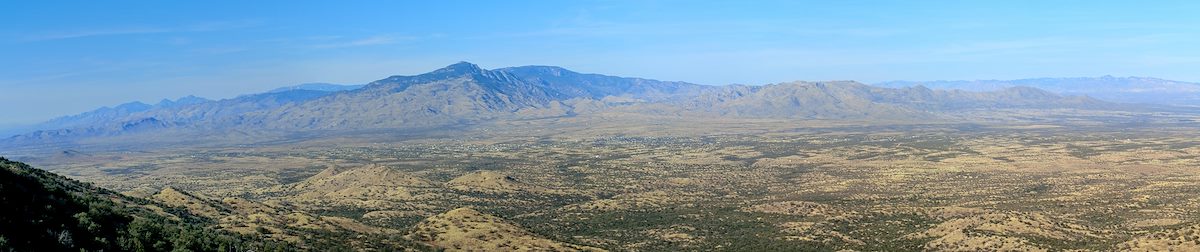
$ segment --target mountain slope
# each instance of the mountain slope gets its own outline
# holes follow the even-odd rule
[[[263,250],[295,250],[290,245],[259,240],[248,236],[243,236],[215,230],[203,225],[204,221],[185,214],[181,215],[154,211],[163,208],[143,199],[130,198],[111,191],[95,187],[0,157],[0,201],[6,205],[0,208],[0,243],[0,250],[31,251],[63,251],[76,250],[99,251],[166,251],[179,250],[202,251],[223,251],[232,248]]]
[[[599,99],[609,96],[622,96],[649,101],[663,101],[685,99],[693,97],[706,90],[717,89],[713,87],[683,82],[674,82],[635,78],[618,77],[595,74],[586,74],[574,72],[560,67],[550,66],[524,66],[498,69],[494,71],[509,73],[525,82],[532,83],[547,90],[558,98],[582,98]]]
[[[720,92],[708,93],[690,105],[687,109],[712,112],[722,115],[728,115],[750,117],[838,119],[861,118],[896,119],[918,117],[930,117],[915,110],[907,109],[903,107],[874,102],[872,90],[861,84],[853,82],[819,82],[815,83],[803,82],[794,82],[754,87],[746,86],[734,86]]]

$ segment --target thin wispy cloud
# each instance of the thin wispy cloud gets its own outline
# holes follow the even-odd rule
[[[752,36],[756,34],[774,34],[782,38],[808,37],[825,39],[831,36],[847,38],[877,38],[901,35],[911,32],[905,29],[874,27],[859,27],[828,25],[795,25],[801,21],[783,19],[773,20],[730,20],[718,22],[694,21],[685,22],[679,21],[668,21],[655,23],[602,21],[581,21],[578,18],[559,22],[555,26],[536,30],[518,31],[509,31],[477,35],[470,38],[481,39],[546,38],[556,39],[561,38],[602,39],[634,37],[697,37],[725,36],[733,38]]]
[[[25,41],[43,41],[54,40],[71,39],[91,37],[125,35],[148,34],[172,32],[172,29],[153,27],[137,27],[133,28],[112,28],[85,30],[81,30],[61,32],[51,32],[34,35],[26,38]]]
[[[159,34],[177,32],[206,32],[232,30],[256,26],[261,23],[257,21],[218,21],[216,22],[205,22],[172,27],[164,26],[143,26],[111,27],[84,29],[61,31],[50,31],[36,34],[24,38],[24,41],[32,42],[56,40],[111,36],[134,35]]]
[[[984,53],[1007,52],[1023,52],[1036,49],[1055,48],[1063,48],[1081,44],[1087,42],[1076,39],[1060,38],[1029,38],[1025,39],[1006,40],[996,41],[981,41],[943,46],[935,53],[944,54],[963,54]]]
[[[241,52],[250,51],[250,48],[242,47],[209,47],[205,48],[201,48],[193,49],[191,51],[204,54],[225,54]]]
[[[336,48],[353,47],[368,46],[381,45],[392,44],[396,42],[396,39],[390,37],[380,36],[372,37],[348,41],[338,43],[317,45],[313,47],[320,48]]]
[[[100,74],[126,72],[142,69],[141,70],[160,67],[166,64],[162,62],[144,61],[131,61],[121,62],[107,61],[81,60],[79,61],[86,61],[90,62],[87,67],[81,67],[70,69],[66,69],[38,74],[28,74],[22,77],[16,77],[0,78],[0,86],[33,86],[50,82],[69,82],[74,79],[79,79],[88,76],[94,76]]]
[[[344,48],[376,46],[396,44],[403,42],[409,42],[427,38],[439,37],[442,35],[438,35],[423,36],[396,36],[382,35],[353,39],[339,40],[316,44],[309,46],[310,48],[321,49]]]
[[[217,31],[234,30],[254,27],[263,25],[264,21],[254,20],[234,20],[232,21],[216,21],[196,23],[187,25],[179,29],[180,31],[196,32]]]

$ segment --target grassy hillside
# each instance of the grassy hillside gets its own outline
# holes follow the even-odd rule
[[[98,251],[242,251],[290,251],[296,249],[290,244],[265,240],[212,229],[209,220],[189,215],[186,211],[161,206],[142,199],[133,198],[31,167],[22,163],[0,158],[0,200],[4,205],[0,210],[0,245],[0,251],[68,251],[75,250]]]

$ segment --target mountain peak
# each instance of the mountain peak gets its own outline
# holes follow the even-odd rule
[[[440,69],[434,71],[433,73],[456,73],[460,74],[475,73],[479,73],[485,71],[485,70],[475,64],[468,62],[464,61],[460,61],[460,62],[453,64],[447,66]]]
[[[169,99],[163,99],[153,106],[162,107],[168,107],[188,105],[198,104],[213,101],[208,99],[203,98],[192,95],[188,95],[177,99],[173,101]]]

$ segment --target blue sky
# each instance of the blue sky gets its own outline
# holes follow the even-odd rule
[[[225,1],[5,1],[0,4],[0,111],[0,126],[30,123],[134,100],[148,102],[194,94],[209,98],[224,98],[305,82],[364,83],[391,75],[421,73],[459,61],[469,61],[487,68],[524,65],[558,65],[577,71],[721,85],[733,83],[762,84],[798,80],[857,80],[867,82],[891,80],[991,79],[1114,75],[1119,76],[1148,76],[1200,82],[1200,1],[593,1]]]

